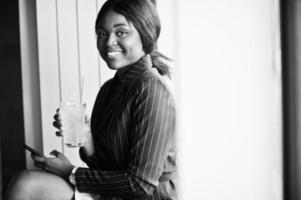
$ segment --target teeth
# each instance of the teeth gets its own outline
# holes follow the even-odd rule
[[[108,52],[108,56],[112,56],[121,55],[121,52]]]

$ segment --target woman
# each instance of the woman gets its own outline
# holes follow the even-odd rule
[[[114,77],[103,85],[96,99],[91,118],[91,136],[80,149],[80,157],[90,168],[74,167],[65,156],[59,152],[53,150],[54,157],[40,157],[32,155],[35,165],[49,172],[25,171],[15,178],[9,189],[7,199],[73,199],[128,199],[176,199],[175,176],[176,171],[175,158],[175,107],[173,97],[165,82],[165,76],[169,76],[169,67],[164,63],[165,56],[155,51],[156,43],[160,33],[160,22],[155,8],[149,0],[108,0],[103,6],[98,14],[96,22],[97,46],[100,54],[110,68],[117,71]],[[55,114],[54,126],[60,128],[59,114]]]

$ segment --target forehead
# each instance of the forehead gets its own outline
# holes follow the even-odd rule
[[[130,26],[130,24],[124,16],[112,10],[108,11],[107,11],[99,21],[97,25],[97,28],[113,28],[117,26]]]

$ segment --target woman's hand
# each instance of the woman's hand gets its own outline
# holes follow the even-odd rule
[[[89,121],[87,115],[85,118],[85,126],[84,133],[82,133],[84,137],[83,138],[83,147],[82,147],[86,155],[87,156],[91,156],[94,152],[94,145],[93,138],[91,133],[90,124],[90,119]],[[62,121],[60,116],[60,112],[59,107],[56,111],[56,113],[53,118],[54,118],[53,126],[59,130],[55,132],[57,136],[62,136]]]
[[[90,121],[86,115],[85,118],[85,126],[83,136],[83,141],[84,145],[86,142],[88,146],[89,145],[92,139],[91,135],[90,122]],[[62,121],[60,116],[60,112],[59,107],[56,111],[56,113],[53,118],[54,118],[53,126],[59,130],[55,132],[57,136],[62,136]]]
[[[56,130],[56,135],[58,136],[62,136],[62,130],[61,128],[62,124],[60,114],[60,112],[59,107],[56,111],[56,113],[53,118],[54,118],[53,126],[59,130],[57,132]]]
[[[74,167],[75,166],[71,164],[67,157],[66,157],[61,153],[56,150],[53,150],[50,154],[54,156],[55,157],[48,157],[42,156],[44,157],[37,156],[33,154],[31,154],[32,160],[33,158],[34,164],[35,166],[42,169],[46,171],[57,175],[67,180],[71,172]]]

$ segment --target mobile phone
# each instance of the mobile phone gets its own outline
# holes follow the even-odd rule
[[[44,155],[40,152],[25,144],[23,144],[23,147],[27,150],[34,154],[35,155],[40,157],[44,157]]]

